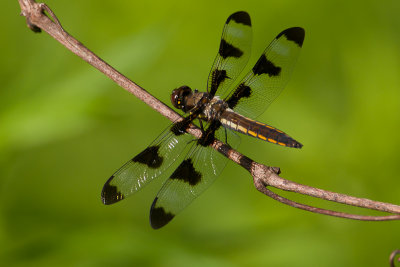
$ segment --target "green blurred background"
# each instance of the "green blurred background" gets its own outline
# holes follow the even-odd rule
[[[66,49],[45,33],[35,34],[27,28],[18,4],[16,0],[4,4],[0,23],[2,31],[1,58],[0,123],[0,263],[16,266],[329,266],[388,266],[389,253],[400,248],[400,222],[360,222],[318,215],[295,209],[276,202],[255,190],[250,174],[230,162],[217,182],[166,227],[156,231],[148,225],[149,208],[162,182],[156,181],[137,194],[115,205],[105,207],[100,200],[100,192],[107,178],[126,161],[143,149],[169,124],[167,120]],[[48,4],[58,16],[67,31],[124,74],[169,105],[169,95],[172,89],[184,84],[204,91],[209,70],[217,50],[223,25],[227,17],[235,11],[245,10],[251,14],[253,25],[253,54],[249,62],[252,66],[268,43],[284,28],[300,25],[306,29],[306,37],[300,57],[288,86],[260,119],[288,133],[305,145],[302,150],[288,149],[243,136],[240,151],[263,164],[282,167],[282,177],[315,187],[391,203],[400,203],[399,127],[400,119],[400,1],[388,1],[150,1],[63,1],[47,0]],[[291,194],[282,193],[296,200],[323,207],[367,214],[377,214]]]

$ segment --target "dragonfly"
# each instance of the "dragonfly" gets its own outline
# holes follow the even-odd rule
[[[303,44],[305,33],[304,29],[300,27],[289,28],[279,33],[264,51],[252,69],[234,87],[233,84],[244,68],[250,58],[252,35],[251,20],[248,12],[240,11],[229,16],[225,23],[218,51],[208,77],[207,92],[200,92],[185,85],[173,90],[171,96],[171,101],[174,107],[183,111],[185,116],[173,123],[156,138],[150,145],[115,172],[106,182],[101,193],[102,202],[106,205],[116,203],[140,190],[155,178],[163,175],[174,162],[180,159],[180,163],[161,187],[151,206],[150,213],[150,226],[156,230],[167,224],[216,180],[226,165],[228,158],[211,147],[215,140],[225,141],[227,149],[237,149],[241,139],[237,133],[243,134],[275,144],[292,148],[301,148],[302,144],[292,138],[281,130],[256,120],[282,91],[288,81]],[[201,130],[201,137],[196,139],[187,132],[193,125]]]

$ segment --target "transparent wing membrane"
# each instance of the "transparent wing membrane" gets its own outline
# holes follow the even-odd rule
[[[279,34],[265,50],[255,65],[244,78],[229,94],[225,99],[231,109],[245,116],[254,119],[264,112],[267,108],[281,92],[287,83],[289,79],[296,61],[300,52],[303,42],[305,33],[303,28],[295,27],[284,30]]]
[[[175,216],[179,213],[205,190],[210,186],[221,173],[227,162],[227,158],[209,146],[196,145],[191,148],[191,149],[183,161],[165,183],[157,195],[152,205],[150,213],[150,222],[153,228],[159,228],[165,225]],[[236,149],[240,143],[240,138],[231,130],[221,127],[216,132],[215,137],[224,142],[227,137],[230,146]]]
[[[241,11],[233,14],[228,18],[225,24],[222,35],[219,49],[210,72],[207,85],[207,90],[213,97],[215,94],[222,95],[228,89],[237,78],[247,63],[250,56],[251,49],[252,33],[250,16],[245,12]]]
[[[104,186],[102,192],[102,199],[104,204],[112,204],[138,191],[155,178],[160,175],[177,159],[189,142],[190,142],[195,138],[188,134],[177,135],[171,130],[174,124],[169,127],[148,147],[124,165],[111,176]]]

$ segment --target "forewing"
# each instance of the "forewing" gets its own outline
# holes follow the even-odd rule
[[[225,99],[230,107],[239,113],[247,117],[254,119],[264,112],[273,101],[281,92],[287,83],[299,54],[304,40],[305,32],[303,28],[298,27],[294,27],[285,30],[280,33],[265,50],[253,68],[237,86],[232,91]]]
[[[232,83],[239,75],[247,63],[250,55],[251,49],[252,33],[250,16],[247,12],[241,11],[235,13],[228,17],[223,30],[219,50],[212,67],[208,79],[207,90],[213,97],[216,93],[221,96],[225,90],[230,87]]]
[[[104,204],[112,204],[121,200],[138,191],[156,177],[163,173],[180,155],[188,143],[192,141],[194,137],[182,131],[179,131],[182,124],[176,123],[169,127],[148,147],[124,165],[108,179],[103,188],[101,195],[102,200]]]
[[[150,224],[155,229],[163,227],[213,183],[225,167],[228,159],[210,146],[203,146],[195,143],[183,161],[165,183],[157,195],[151,207],[150,216]],[[240,138],[231,130],[220,127],[215,136],[224,143],[226,138],[232,148],[237,148],[240,143]]]

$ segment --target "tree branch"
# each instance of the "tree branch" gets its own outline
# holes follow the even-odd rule
[[[327,215],[359,220],[379,221],[386,220],[400,220],[400,206],[388,203],[379,202],[363,198],[358,198],[299,184],[280,177],[280,172],[279,168],[266,166],[253,161],[247,157],[232,149],[228,145],[217,140],[211,145],[215,149],[231,160],[243,167],[251,173],[256,188],[262,193],[270,197],[287,205],[312,212]],[[51,9],[45,4],[41,3],[37,3],[33,0],[18,0],[21,7],[21,15],[26,17],[28,27],[35,32],[45,31],[69,50],[99,70],[123,88],[140,99],[162,115],[172,121],[176,121],[182,118],[180,115],[139,86],[120,73],[88,49],[81,43],[66,32],[61,25],[58,19]],[[392,213],[396,215],[378,216],[365,216],[339,212],[318,208],[295,202],[278,195],[267,188],[269,186],[288,191],[302,194],[318,198],[348,205]],[[188,132],[198,138],[201,137],[201,131],[193,125]]]

